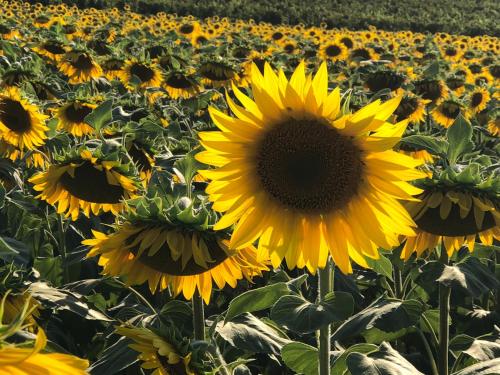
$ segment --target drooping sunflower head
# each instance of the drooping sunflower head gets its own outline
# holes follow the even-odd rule
[[[77,137],[81,137],[87,135],[92,134],[94,130],[89,124],[85,123],[85,117],[89,115],[97,105],[89,102],[75,100],[64,105],[57,109],[58,129],[67,131],[69,133]]]
[[[206,61],[202,62],[198,69],[198,74],[202,77],[201,80],[202,83],[213,87],[221,87],[230,85],[231,81],[239,79],[238,73],[231,63],[220,58],[216,58],[214,59],[209,59]]]
[[[398,72],[393,70],[384,69],[369,73],[366,78],[365,83],[369,90],[375,93],[381,90],[386,89],[390,89],[391,91],[395,91],[399,89],[405,81],[406,78],[404,74]]]
[[[198,94],[201,90],[200,86],[193,75],[189,75],[188,73],[180,71],[172,71],[165,77],[164,81],[163,86],[168,93],[172,99],[184,98],[184,99],[192,97]]]
[[[88,256],[100,255],[99,263],[103,268],[103,273],[115,276],[123,276],[128,284],[133,285],[147,282],[152,292],[170,287],[175,295],[183,294],[186,299],[191,299],[196,290],[208,304],[212,290],[212,281],[221,289],[227,284],[234,288],[243,276],[249,280],[254,276],[260,275],[267,268],[264,257],[257,255],[257,250],[250,246],[240,250],[230,250],[227,234],[214,232],[207,227],[214,222],[214,214],[201,207],[196,207],[185,197],[177,200],[172,204],[157,197],[152,199],[144,198],[132,203],[134,209],[130,213],[115,224],[113,232],[109,234],[93,231],[94,239],[84,240],[83,244],[91,246]]]
[[[440,125],[448,129],[455,121],[460,114],[465,115],[463,116],[468,117],[468,114],[466,113],[464,105],[458,101],[453,99],[447,99],[437,106],[431,111],[431,115],[434,120]]]
[[[424,99],[429,100],[437,104],[444,100],[448,95],[445,84],[442,80],[436,79],[427,79],[423,79],[413,82],[415,87],[414,92],[418,95]]]
[[[102,69],[98,63],[94,59],[89,52],[82,50],[75,50],[66,53],[63,58],[59,61],[58,65],[61,72],[68,76],[69,82],[71,84],[77,84],[87,82],[95,78],[102,76]]]
[[[28,180],[34,185],[34,190],[39,192],[38,198],[52,205],[57,206],[57,212],[76,220],[81,212],[88,218],[92,212],[95,216],[102,212],[111,212],[116,216],[123,208],[123,200],[136,197],[140,186],[132,163],[125,164],[121,159],[118,151],[108,152],[104,155],[101,149],[83,149],[61,156],[57,162],[51,165],[46,170],[35,175]]]
[[[398,107],[394,113],[397,117],[397,121],[407,120],[412,123],[416,124],[422,122],[425,116],[425,109],[426,105],[429,101],[420,98],[412,94],[405,94],[402,98],[400,103]]]
[[[41,113],[40,109],[22,96],[19,89],[12,87],[6,89],[0,96],[0,138],[11,145],[23,150],[24,149],[32,150],[44,144],[47,137],[48,128],[45,123],[47,116]]]
[[[122,80],[126,86],[130,89],[137,87],[141,88],[152,87],[160,87],[162,82],[162,77],[161,72],[158,68],[154,63],[140,61],[136,59],[126,60],[123,70],[123,78]],[[133,77],[137,77],[140,81],[134,84]]]
[[[123,78],[123,72],[124,60],[117,58],[113,57],[106,60],[102,63],[102,68],[105,76],[108,80],[121,79]]]
[[[252,100],[233,85],[233,93],[242,105],[237,104],[227,95],[227,102],[236,117],[231,117],[213,108],[209,110],[213,121],[221,131],[200,133],[201,143],[207,150],[196,155],[197,160],[217,168],[199,171],[203,176],[211,181],[206,190],[216,211],[226,212],[214,229],[222,229],[236,224],[231,239],[231,248],[242,248],[259,239],[259,249],[271,251],[271,260],[276,268],[284,257],[289,267],[308,267],[312,272],[325,265],[329,252],[343,272],[351,272],[350,258],[361,265],[368,266],[364,256],[378,258],[377,246],[389,248],[398,242],[396,232],[412,232],[413,221],[397,200],[410,198],[411,191],[419,191],[405,181],[425,176],[412,168],[422,163],[392,150],[406,128],[407,120],[393,125],[386,122],[400,103],[399,97],[382,104],[379,99],[352,114],[340,112],[340,92],[338,88],[328,94],[328,73],[324,62],[314,77],[305,74],[305,65],[301,62],[289,80],[281,70],[277,75],[267,64],[262,75],[256,66],[251,73]],[[359,215],[360,209],[366,215]]]
[[[153,330],[148,328],[142,327],[125,326],[116,328],[116,332],[120,335],[130,339],[134,342],[128,346],[141,354],[137,357],[142,361],[141,365],[144,369],[155,370],[154,374],[179,375],[195,375],[195,373],[191,368],[191,359],[192,353],[188,353],[186,349],[186,345],[178,345],[175,341],[174,335],[167,331],[165,335],[161,335],[158,329]],[[181,349],[180,347],[184,347],[185,353],[180,353]]]
[[[61,59],[64,55],[66,53],[66,49],[64,45],[60,42],[55,40],[50,40],[44,42],[33,48],[34,51],[43,56],[47,57],[52,60],[57,61]]]

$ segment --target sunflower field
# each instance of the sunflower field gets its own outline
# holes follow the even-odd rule
[[[328,375],[500,375],[500,194],[499,39],[492,35],[473,36],[402,31],[277,24],[217,17],[200,18],[160,12],[146,16],[125,8],[82,9],[66,4],[46,5],[0,0],[0,375],[217,375]]]

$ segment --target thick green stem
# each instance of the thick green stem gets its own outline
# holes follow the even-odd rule
[[[394,282],[395,294],[396,298],[401,299],[403,298],[402,277],[402,273],[400,268],[396,265],[394,267]]]
[[[66,237],[65,235],[64,220],[62,215],[59,215],[58,220],[58,234],[59,238],[58,241],[59,248],[59,252],[61,256],[63,272],[63,284],[67,284],[70,280],[70,276],[67,261]]]
[[[450,307],[450,299],[451,289],[449,287],[439,283],[439,375],[448,375],[449,373],[448,365],[449,329],[449,321],[448,319]],[[448,265],[448,256],[444,245],[441,250],[440,262],[444,265]]]
[[[197,340],[205,340],[205,325],[204,310],[203,301],[201,296],[198,291],[195,291],[192,301],[193,311],[194,338]]]
[[[319,330],[319,375],[329,375],[330,367],[330,325],[327,325]],[[318,272],[318,282],[319,300],[323,301],[326,295],[333,290],[333,283],[331,263],[329,260],[324,269],[320,269]]]

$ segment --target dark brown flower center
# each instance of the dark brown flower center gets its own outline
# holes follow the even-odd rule
[[[147,82],[153,78],[154,76],[154,70],[143,64],[137,63],[135,63],[137,64],[133,64],[130,68],[130,72],[131,74],[136,76],[143,82]]]
[[[71,177],[67,172],[62,175],[59,181],[65,190],[66,190],[72,195],[87,202],[115,204],[120,202],[124,194],[124,190],[122,186],[112,185],[108,183],[105,171],[96,169],[92,163],[88,161],[84,161],[81,165],[76,167],[74,171],[74,177]]]
[[[72,104],[66,108],[65,112],[64,112],[66,117],[70,122],[75,123],[82,123],[87,115],[88,115],[92,112],[92,108],[84,105],[76,105],[76,103]]]
[[[340,42],[344,44],[348,49],[351,49],[354,45],[354,43],[351,38],[346,37],[344,37],[340,39]]]
[[[372,92],[377,92],[383,89],[389,88],[392,91],[400,88],[403,83],[405,79],[405,76],[396,72],[390,71],[379,71],[371,73],[367,76],[366,84]]]
[[[475,92],[477,93],[473,93],[471,99],[471,103],[472,107],[476,107],[480,105],[482,102],[483,98],[483,94],[480,92]]]
[[[415,112],[418,107],[418,99],[414,97],[404,97],[401,101],[398,107],[395,112],[396,115],[399,122],[405,119],[406,119]]]
[[[56,55],[64,54],[65,52],[65,51],[61,44],[52,42],[53,43],[48,43],[44,44],[43,48],[50,53]]]
[[[234,77],[235,72],[231,68],[220,65],[215,65],[209,64],[201,67],[200,72],[201,76],[208,79],[212,81],[225,81]]]
[[[278,32],[273,33],[272,35],[272,39],[277,41],[278,40],[282,39],[284,35],[282,34],[284,33],[282,33],[278,31]]]
[[[361,158],[361,151],[350,138],[343,135],[330,125],[317,120],[292,120],[272,126],[263,136],[258,143],[255,162],[256,172],[263,188],[273,199],[286,208],[299,211],[324,213],[344,207],[357,192],[363,173],[363,164]]]
[[[335,57],[341,54],[341,49],[339,46],[335,45],[328,45],[330,46],[326,47],[325,52],[328,57]]]
[[[191,24],[183,24],[179,29],[179,31],[183,34],[189,34],[193,32],[194,28],[195,27]]]
[[[440,107],[440,112],[446,117],[450,119],[456,119],[460,112],[460,107],[458,104],[452,103],[445,103]]]
[[[179,89],[188,89],[192,87],[192,82],[186,77],[182,74],[172,74],[165,81],[168,86]]]
[[[4,98],[0,100],[0,121],[11,130],[18,134],[28,131],[31,127],[31,117],[29,112],[25,110],[21,103],[15,100]]]
[[[80,54],[72,63],[73,67],[79,70],[89,70],[93,68],[93,64],[92,60],[88,55],[84,54]]]
[[[442,97],[442,88],[440,84],[439,80],[423,80],[415,83],[415,90],[416,94],[420,95],[424,99],[431,100],[433,101]]]

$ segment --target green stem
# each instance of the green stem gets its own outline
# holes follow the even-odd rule
[[[450,297],[451,291],[450,287],[444,285],[440,282],[439,287],[439,358],[439,375],[449,375],[448,362],[449,331],[449,323],[448,319],[450,308]],[[440,261],[444,266],[448,265],[448,255],[443,245],[441,249]]]
[[[330,325],[327,325],[319,330],[319,375],[329,375],[330,369]],[[330,261],[327,261],[325,268],[318,270],[318,282],[319,300],[323,301],[326,295],[333,290],[333,281]]]
[[[431,348],[424,334],[421,330],[417,328],[416,331],[419,336],[420,337],[423,344],[429,360],[432,372],[432,375],[439,375],[438,371],[433,353]]]
[[[394,269],[394,284],[395,294],[396,298],[401,299],[403,298],[402,277],[402,274],[401,269],[397,266],[395,264]]]
[[[59,241],[58,239],[59,251],[62,259],[63,277],[63,285],[70,281],[70,277],[69,270],[67,264],[66,238],[65,235],[64,220],[62,215],[58,215],[58,229]]]
[[[196,290],[193,296],[192,302],[193,312],[193,316],[194,338],[197,340],[205,340],[205,325],[204,310],[203,301],[201,296],[197,290]]]

